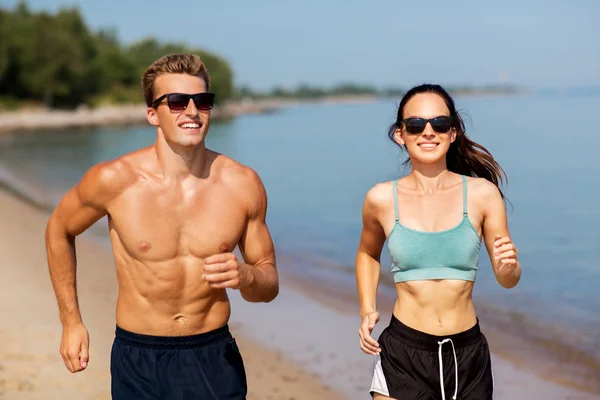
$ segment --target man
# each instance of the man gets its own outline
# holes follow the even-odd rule
[[[246,380],[242,356],[228,328],[230,306],[226,289],[238,289],[245,300],[252,302],[269,302],[277,296],[279,284],[273,243],[265,221],[267,196],[260,178],[253,170],[205,147],[214,95],[208,93],[211,78],[199,57],[189,54],[175,54],[160,58],[145,71],[142,82],[149,123],[156,127],[157,139],[153,145],[94,166],[87,171],[80,182],[67,193],[55,209],[47,224],[46,243],[50,275],[58,303],[63,330],[60,351],[67,369],[72,372],[84,371],[88,362],[88,333],[82,321],[77,301],[75,238],[107,214],[119,286],[116,316],[116,335],[111,355],[112,399],[181,399],[185,398],[218,399],[244,399],[246,395]],[[239,261],[232,252],[238,245],[244,261]]]

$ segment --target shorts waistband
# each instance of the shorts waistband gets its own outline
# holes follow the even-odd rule
[[[214,343],[224,339],[232,337],[227,324],[214,330],[198,334],[186,336],[156,336],[136,333],[128,331],[116,326],[115,337],[128,344],[142,347],[165,348],[171,349],[200,347]]]
[[[389,327],[390,332],[392,336],[404,342],[410,346],[421,350],[437,352],[439,348],[439,343],[445,339],[451,339],[455,348],[461,348],[476,344],[481,340],[482,334],[480,328],[478,318],[475,325],[471,328],[465,331],[459,333],[443,336],[432,335],[412,328],[404,324],[393,315]]]

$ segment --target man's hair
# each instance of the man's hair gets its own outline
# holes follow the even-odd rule
[[[206,67],[199,57],[193,54],[184,53],[186,54],[172,54],[166,55],[158,59],[147,68],[144,73],[142,79],[142,88],[145,101],[147,106],[151,108],[155,95],[154,89],[155,81],[160,75],[167,74],[186,74],[196,76],[203,79],[205,82],[207,90],[209,90],[210,84],[210,76]]]

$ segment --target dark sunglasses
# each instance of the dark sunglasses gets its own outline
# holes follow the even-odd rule
[[[425,129],[428,122],[434,131],[438,133],[447,133],[452,127],[452,118],[449,116],[438,116],[438,117],[427,119],[415,117],[407,118],[402,121],[406,129],[409,134],[421,134]]]
[[[192,99],[197,109],[204,111],[209,110],[213,108],[215,94],[211,93],[183,94],[185,93],[169,93],[163,95],[155,100],[152,104],[153,109],[157,107],[163,99],[167,98],[167,104],[170,110],[179,112],[183,111],[187,108],[190,99]]]

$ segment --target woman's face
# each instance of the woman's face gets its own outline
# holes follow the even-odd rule
[[[442,97],[434,93],[419,93],[410,98],[404,107],[402,123],[395,133],[395,140],[400,144],[405,146],[412,163],[432,164],[444,161],[450,145],[456,139],[456,130],[451,127],[450,113]]]

